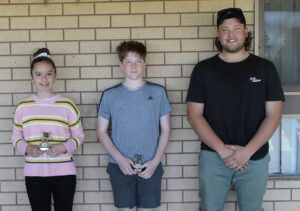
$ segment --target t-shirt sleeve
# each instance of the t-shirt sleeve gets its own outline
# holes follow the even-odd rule
[[[98,113],[98,117],[100,117],[100,116],[108,120],[110,119],[110,113],[109,104],[107,92],[104,91],[101,97],[99,104]]]
[[[160,108],[160,117],[161,117],[171,112],[171,108],[170,105],[167,95],[165,88],[164,90],[163,88],[162,92],[162,96]]]
[[[204,83],[203,72],[200,68],[200,66],[198,63],[193,70],[193,72],[192,72],[189,85],[186,100],[186,102],[193,102],[200,103],[204,103],[205,99],[204,90]]]
[[[273,63],[270,63],[269,67],[267,69],[267,75],[266,96],[266,101],[284,101],[285,99],[284,94],[279,77],[277,70]]]

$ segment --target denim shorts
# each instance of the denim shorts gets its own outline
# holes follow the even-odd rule
[[[118,208],[131,208],[135,207],[142,208],[149,208],[147,209],[155,208],[160,206],[161,194],[161,179],[164,172],[161,164],[159,164],[156,170],[153,175],[150,179],[144,179],[136,175],[124,175],[117,164],[109,163],[107,168],[107,172],[109,175],[113,193],[114,201],[114,205]]]

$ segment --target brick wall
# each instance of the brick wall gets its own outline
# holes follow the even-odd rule
[[[77,103],[82,114],[86,137],[85,143],[77,152],[75,158],[78,171],[78,183],[74,206],[74,211],[113,211],[111,189],[106,170],[106,153],[97,141],[95,133],[97,104],[104,89],[122,80],[114,47],[122,41],[131,39],[143,41],[148,49],[146,79],[166,86],[172,106],[171,120],[172,124],[171,141],[163,161],[165,168],[162,189],[162,205],[159,210],[164,211],[198,210],[198,202],[197,160],[199,149],[199,143],[186,118],[185,97],[192,68],[198,61],[215,54],[213,42],[216,29],[214,25],[215,21],[216,11],[225,7],[240,7],[244,10],[250,29],[254,29],[254,0],[139,0],[0,0],[0,211],[25,211],[30,210],[23,177],[23,158],[16,153],[10,142],[12,123],[12,116],[16,105],[20,100],[34,91],[30,79],[30,56],[37,48],[45,46],[50,49],[58,68],[58,79],[55,86],[56,91],[64,93]],[[264,206],[267,211],[300,210],[300,180],[274,180],[269,181]],[[225,211],[237,211],[236,194],[232,190],[228,197]]]

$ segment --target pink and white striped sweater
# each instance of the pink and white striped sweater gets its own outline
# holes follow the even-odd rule
[[[59,93],[50,99],[40,99],[35,95],[21,101],[17,106],[14,117],[14,125],[12,135],[12,141],[19,153],[25,156],[24,175],[27,176],[51,176],[72,175],[76,175],[76,170],[72,155],[75,150],[83,143],[84,138],[83,129],[81,124],[80,113],[75,104],[70,99],[62,97]],[[48,132],[50,136],[49,144],[54,145],[54,144],[63,143],[67,150],[67,152],[57,157],[51,157],[44,153],[39,157],[35,158],[25,155],[25,151],[28,144],[37,145],[41,144],[41,138],[44,132]]]

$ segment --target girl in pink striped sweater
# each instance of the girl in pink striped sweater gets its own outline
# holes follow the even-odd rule
[[[12,136],[12,141],[19,153],[25,157],[24,173],[25,177],[26,187],[31,207],[33,211],[51,211],[51,194],[53,196],[55,211],[71,211],[76,187],[76,170],[72,156],[73,152],[82,144],[84,137],[80,117],[80,113],[76,106],[71,100],[53,92],[53,87],[56,77],[56,65],[50,57],[50,51],[46,48],[42,48],[37,51],[31,64],[31,71],[32,81],[36,89],[36,93],[30,97],[21,101],[17,106],[14,117],[14,124]]]

